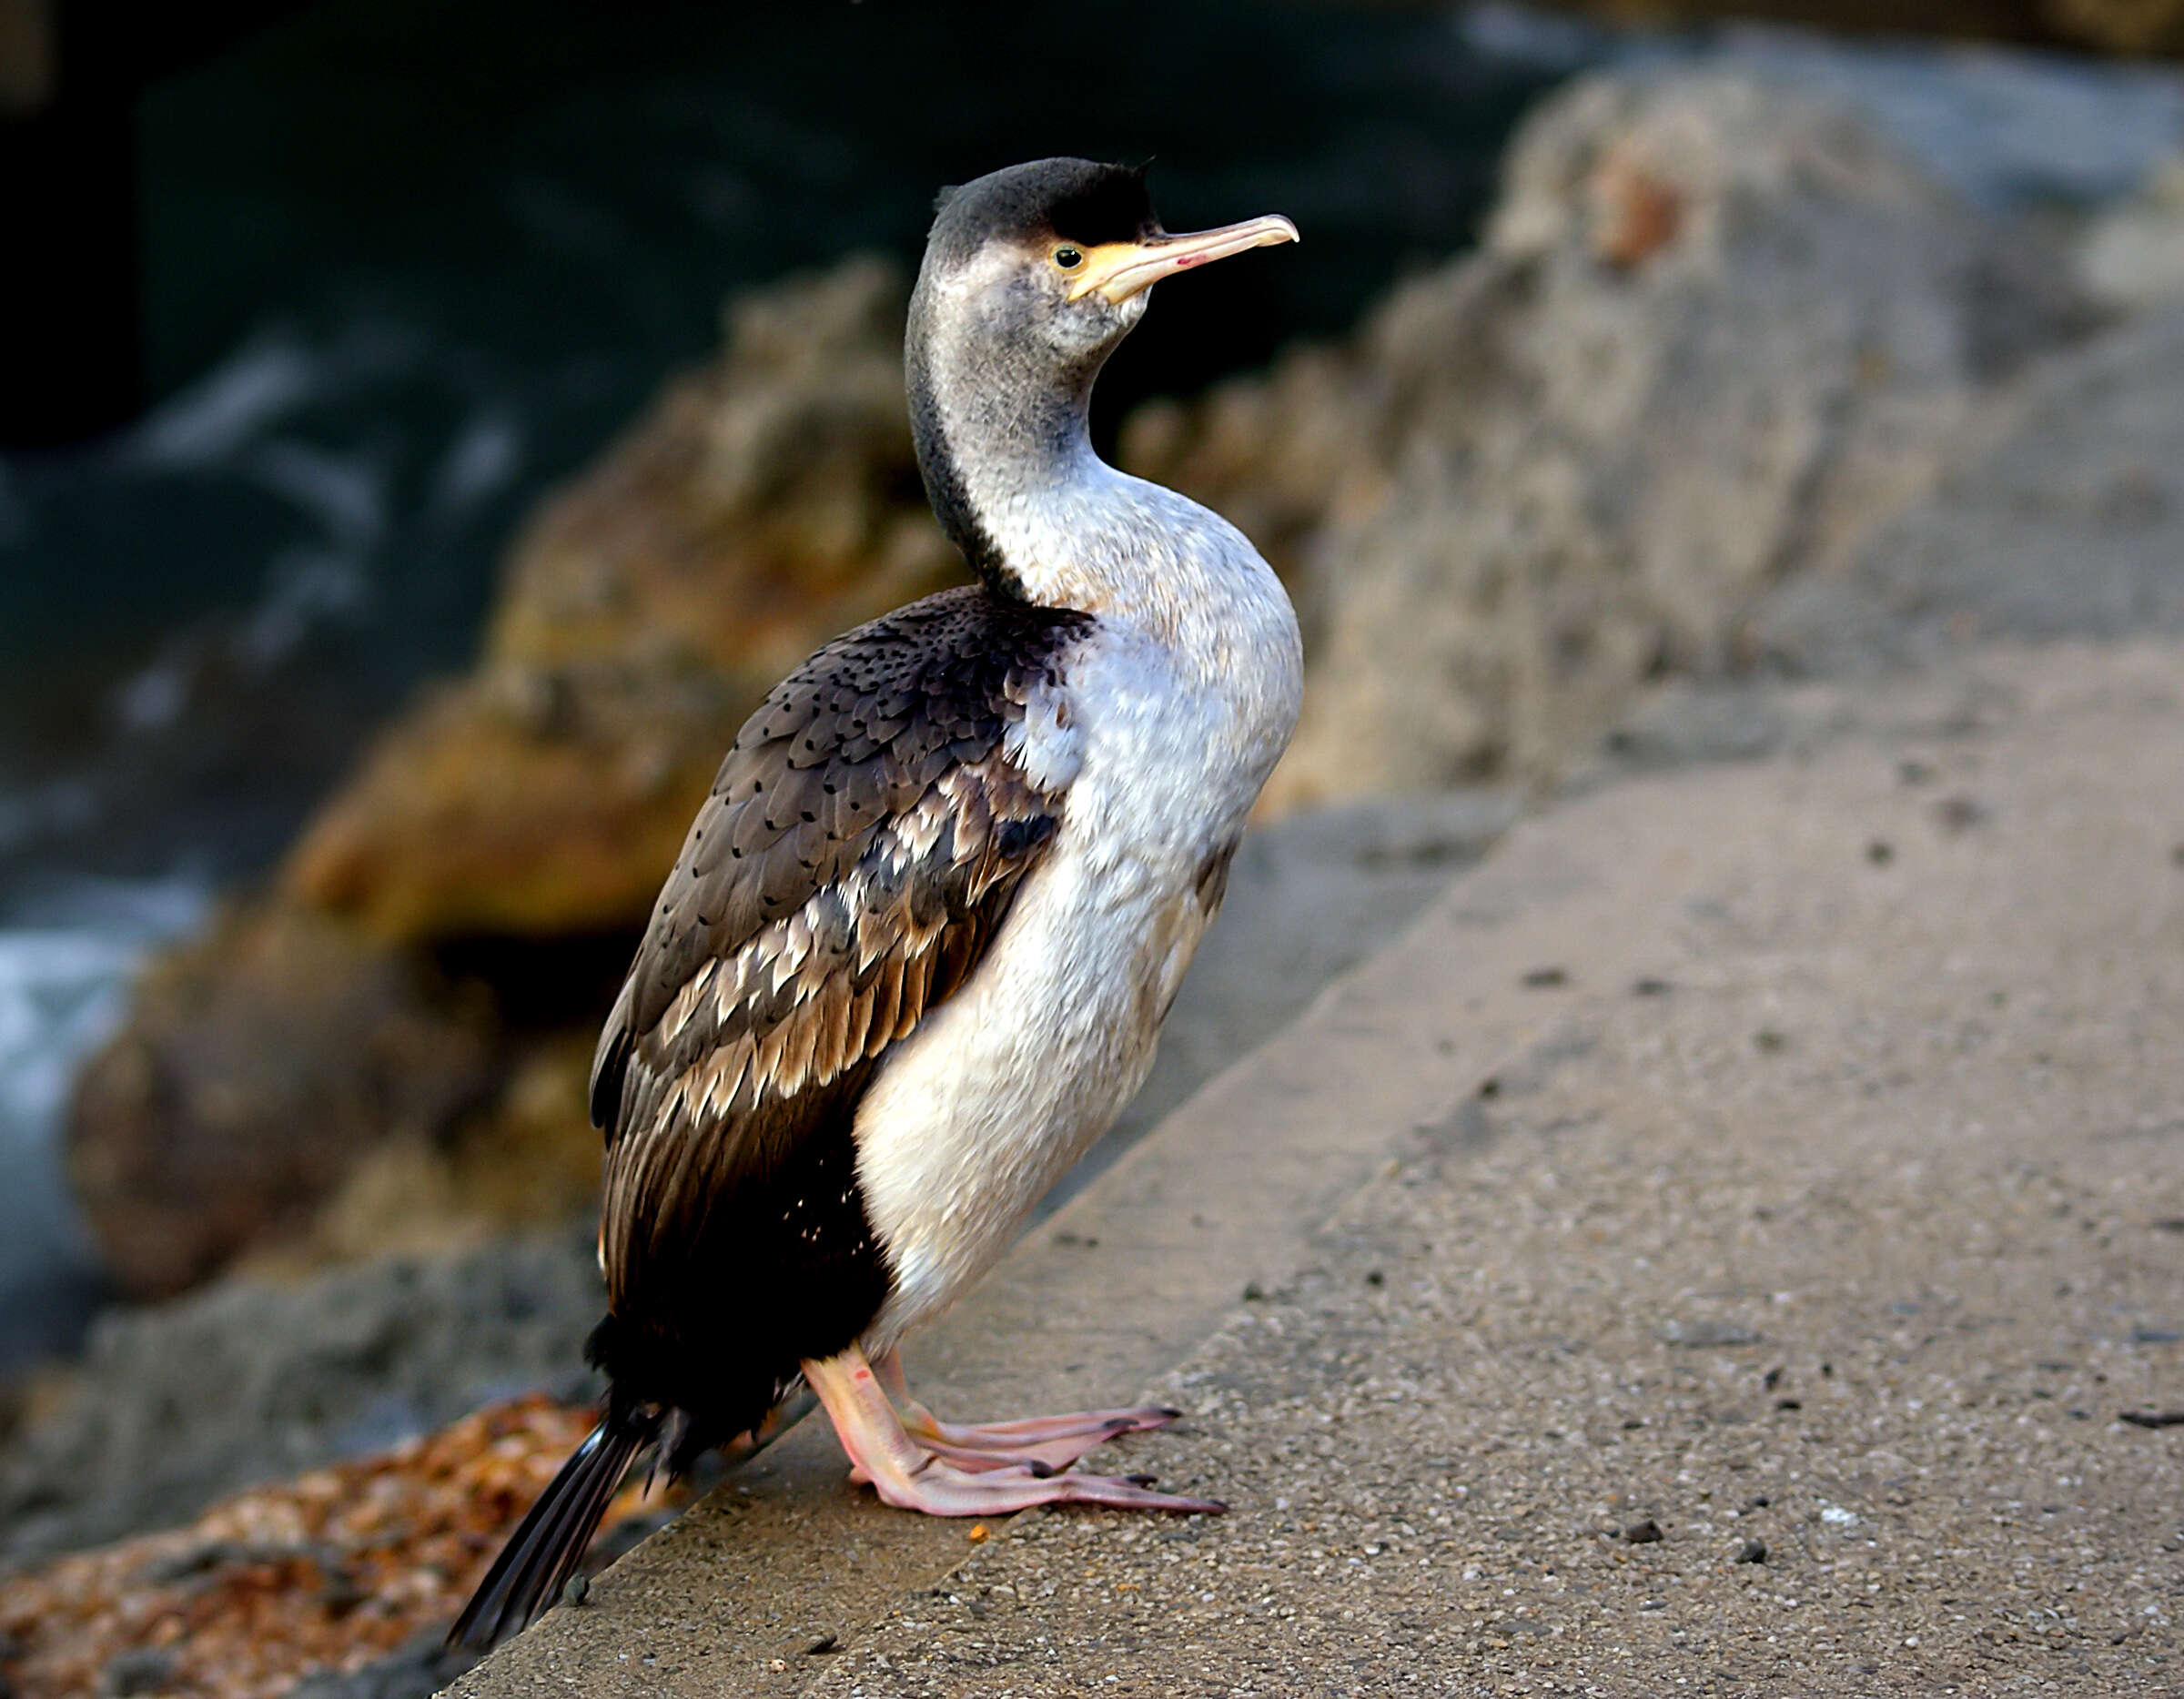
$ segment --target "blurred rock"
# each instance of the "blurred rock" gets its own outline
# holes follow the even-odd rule
[[[2174,54],[2184,51],[2184,0],[2046,0],[2040,8],[2042,17],[2064,40],[2109,52],[2129,55]]]
[[[248,1246],[298,1230],[358,1159],[388,1138],[436,1138],[491,1088],[492,1012],[436,984],[420,965],[380,950],[340,923],[289,906],[244,906],[228,912],[207,935],[161,958],[141,980],[129,1026],[98,1055],[80,1082],[66,1138],[69,1178],[118,1285],[135,1298],[163,1297],[196,1284]]]
[[[1747,75],[1859,111],[1926,175],[1983,213],[2048,217],[2098,209],[2131,193],[2159,160],[2184,147],[2184,74],[2159,63],[2122,63],[2027,47],[1991,46],[1975,53],[1894,15],[1863,35],[1764,21],[1764,6],[1739,5],[1736,20],[1702,33],[1665,30],[1657,24],[1605,25],[1506,0],[1479,0],[1460,14],[1463,35],[1483,55],[1568,74],[1613,69],[1659,70],[1666,60]]]
[[[2096,60],[2076,54],[1997,49],[1968,53],[1952,44],[1891,33],[1861,38],[1744,23],[1708,35],[1706,62],[1855,106],[1928,177],[1981,212],[2043,218],[2090,212],[2130,194],[2160,159],[2184,146],[2184,78],[2173,66]],[[1646,56],[1645,37],[1626,38],[1626,54]]]
[[[364,1154],[316,1213],[307,1233],[253,1251],[238,1271],[279,1277],[385,1253],[420,1255],[469,1249],[511,1229],[575,1219],[595,1209],[600,1177],[600,1139],[589,1120],[588,1083],[595,1035],[587,1030],[553,1035],[521,1047],[508,1066],[505,1083],[490,1113],[468,1121],[455,1140],[390,1138]]]
[[[2182,298],[2038,364],[1991,404],[1933,496],[1896,517],[1835,571],[1805,575],[1774,591],[1751,617],[1753,645],[1773,670],[1802,677],[1853,677],[1937,661],[1953,650],[1997,639],[2026,642],[2184,632],[2184,305]]]
[[[729,308],[725,353],[712,366],[671,383],[654,408],[577,483],[550,502],[517,544],[477,672],[430,695],[382,737],[360,773],[321,810],[289,859],[284,887],[304,905],[351,916],[376,936],[402,942],[479,934],[553,935],[640,926],[735,728],[775,680],[828,636],[958,577],[963,569],[925,510],[905,412],[900,361],[906,282],[891,265],[868,257],[743,298]]]
[[[1130,465],[1239,514],[1259,495],[1304,603],[1314,663],[1299,737],[1269,793],[1277,805],[1343,794],[1439,788],[1488,774],[1549,774],[1592,742],[1644,679],[1741,661],[1739,616],[1770,582],[1833,561],[1938,476],[1948,444],[1988,385],[2082,326],[2084,309],[2017,239],[1957,206],[1901,160],[1850,107],[1735,74],[1690,70],[1590,77],[1547,103],[1519,135],[1483,250],[1400,288],[1346,349],[1291,357],[1269,378],[1142,421],[1125,440]]]
[[[571,1231],[552,1239],[512,1241],[457,1257],[382,1259],[288,1286],[238,1279],[165,1308],[104,1316],[66,1394],[48,1392],[40,1417],[11,1448],[0,1474],[0,1567],[185,1522],[221,1494],[410,1440],[496,1399],[540,1388],[573,1401],[593,1390],[581,1363],[581,1343],[603,1305],[590,1234]]]
[[[2078,277],[2088,294],[2103,304],[2125,309],[2141,309],[2184,292],[2184,156],[2179,156],[2152,172],[2138,195],[2097,217],[2078,247]]]

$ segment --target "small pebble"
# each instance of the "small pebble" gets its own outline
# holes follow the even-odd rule
[[[589,1578],[581,1573],[569,1577],[561,1591],[561,1603],[571,1607],[581,1606],[587,1599],[589,1591]]]
[[[1623,1532],[1623,1537],[1627,1544],[1639,1544],[1660,1542],[1665,1538],[1655,1519],[1646,1518],[1628,1525]]]
[[[1866,853],[1866,858],[1874,865],[1886,865],[1893,860],[1895,852],[1891,844],[1882,840],[1874,840],[1868,844]]]
[[[838,1647],[838,1636],[831,1632],[821,1635],[806,1647],[806,1655],[824,1654],[835,1651]]]
[[[1738,1563],[1762,1564],[1767,1561],[1768,1549],[1764,1540],[1754,1537],[1744,1540],[1737,1552],[1734,1561]]]
[[[967,1538],[971,1543],[982,1543],[989,1538],[990,1531],[985,1522],[976,1522],[968,1531]]]
[[[1567,985],[1569,976],[1565,969],[1559,966],[1543,966],[1526,972],[1522,976],[1522,984],[1529,988],[1553,988]]]

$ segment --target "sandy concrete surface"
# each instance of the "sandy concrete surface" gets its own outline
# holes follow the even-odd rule
[[[1602,786],[1520,826],[1407,935],[1181,1109],[1042,1230],[911,1360],[951,1410],[974,1416],[1158,1389],[1192,1411],[1185,1431],[1131,1441],[1128,1461],[1234,1505],[1221,1520],[1037,1512],[988,1532],[889,1513],[845,1488],[815,1429],[615,1567],[455,1691],[861,1694],[2158,1694],[2184,1691],[2184,1430],[2118,1420],[2184,1410],[2184,649],[1987,651],[1916,682],[1785,696],[1795,734],[1764,761],[1671,771]]]

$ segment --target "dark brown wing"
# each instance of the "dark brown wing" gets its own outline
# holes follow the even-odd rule
[[[873,1261],[848,1142],[848,1117],[874,1062],[963,982],[1055,834],[1061,797],[1031,783],[1005,750],[1004,734],[1089,621],[1079,613],[1025,608],[973,588],[930,598],[836,640],[776,688],[738,737],[671,874],[600,1043],[592,1103],[608,1142],[602,1246],[612,1307],[622,1324],[657,1323],[693,1345],[689,1286],[780,1278],[846,1289],[831,1309],[856,1310]]]

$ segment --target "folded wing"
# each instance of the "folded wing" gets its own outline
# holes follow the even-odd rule
[[[1057,830],[1064,797],[1052,778],[1035,784],[1011,753],[1009,735],[1090,622],[1083,614],[1020,607],[973,588],[927,599],[837,640],[778,686],[738,737],[671,874],[601,1040],[592,1079],[592,1114],[608,1136],[601,1249],[622,1360],[606,1364],[620,1380],[653,1381],[661,1402],[750,1404],[761,1392],[707,1383],[692,1355],[723,1350],[784,1382],[799,1355],[824,1354],[855,1339],[886,1295],[857,1190],[850,1128],[856,1100],[875,1065],[970,975]],[[763,1283],[778,1300],[754,1336],[747,1310],[724,1332],[737,1290]]]

